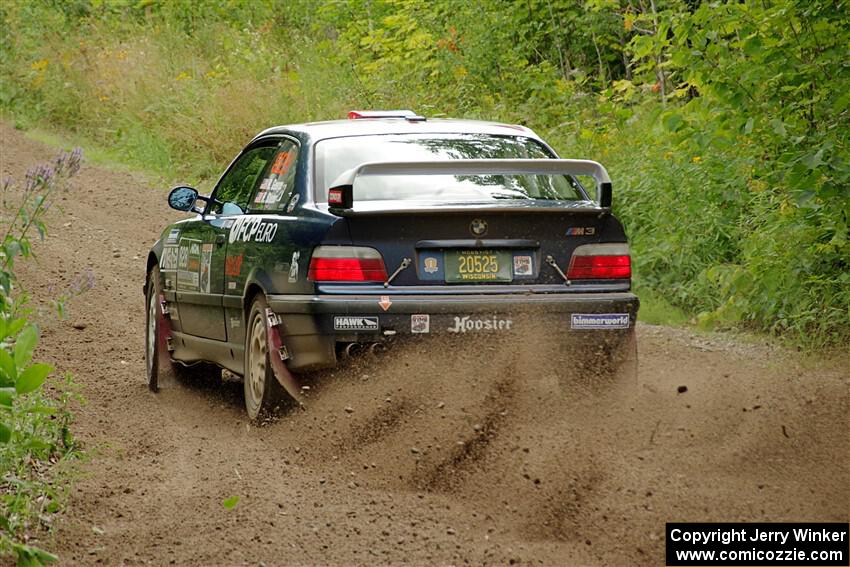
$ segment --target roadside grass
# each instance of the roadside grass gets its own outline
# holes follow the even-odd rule
[[[669,302],[659,293],[645,286],[635,285],[634,290],[640,299],[640,308],[638,314],[638,320],[645,323],[655,325],[678,326],[692,326],[692,320],[685,311],[673,305]]]
[[[27,123],[19,122],[12,122],[12,117],[0,114],[0,120],[13,124],[14,128],[20,131],[28,138],[53,148],[60,150],[76,147],[84,147],[86,152],[86,162],[96,166],[118,172],[141,175],[152,182],[165,185],[176,180],[169,179],[169,170],[159,170],[140,160],[128,159],[128,155],[97,143],[87,137],[77,134],[64,133],[58,130],[52,130]]]

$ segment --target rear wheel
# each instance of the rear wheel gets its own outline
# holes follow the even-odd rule
[[[254,300],[249,312],[246,336],[245,353],[244,386],[245,403],[247,412],[250,419],[255,420],[271,415],[285,398],[285,391],[276,378],[269,359],[268,332],[266,317],[267,302],[263,296],[259,295]]]

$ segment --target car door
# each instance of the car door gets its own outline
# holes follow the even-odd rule
[[[265,171],[248,204],[248,214],[233,221],[228,238],[225,272],[225,296],[224,301],[228,341],[239,344],[244,342],[244,336],[242,296],[249,278],[260,273],[268,292],[281,292],[285,290],[278,280],[286,281],[297,274],[299,254],[294,253],[287,229],[296,219],[291,216],[299,201],[299,196],[295,191],[299,157],[299,145],[296,139],[284,138],[278,140],[270,166]],[[294,269],[291,265],[293,258],[296,265]]]
[[[204,215],[186,224],[180,234],[176,280],[177,288],[177,299],[183,332],[196,336],[222,341],[227,340],[224,308],[222,300],[224,291],[228,237],[231,226],[247,213],[251,198],[276,150],[278,140],[261,142],[248,147],[234,161],[216,185]]]

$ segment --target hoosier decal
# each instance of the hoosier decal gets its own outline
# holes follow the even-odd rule
[[[468,316],[460,317],[454,316],[454,327],[450,327],[446,330],[453,333],[460,333],[484,331],[495,331],[510,330],[513,323],[512,319],[504,319],[496,317],[485,319],[473,319]]]

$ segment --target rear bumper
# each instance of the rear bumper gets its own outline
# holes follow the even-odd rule
[[[268,297],[269,307],[283,318],[287,335],[321,334],[335,336],[337,341],[374,340],[381,336],[478,332],[511,332],[530,324],[552,323],[564,331],[622,331],[634,327],[639,305],[638,297],[628,291],[603,293],[577,293],[457,295],[373,294],[272,295]]]

